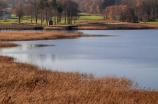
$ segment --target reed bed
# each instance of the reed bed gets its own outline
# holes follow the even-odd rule
[[[75,29],[82,30],[116,30],[120,29],[118,30],[123,29],[128,29],[126,30],[131,29],[158,29],[158,25],[156,24],[147,24],[133,23],[119,24],[115,23],[117,24],[113,23],[115,24],[102,24],[104,23],[97,24],[94,23],[90,25],[84,25],[86,26],[82,25],[79,26]]]
[[[64,72],[52,71],[44,69],[40,69],[36,66],[25,63],[20,63],[14,62],[13,58],[5,56],[0,56],[0,103],[3,104],[158,104],[158,91],[151,90],[137,89],[137,84],[135,85],[132,80],[123,77],[121,78],[113,76],[109,77],[96,78],[91,74],[80,73],[76,72]]]
[[[77,27],[73,27],[74,30],[114,30],[127,29],[125,30],[134,29],[158,29],[158,25],[156,24],[152,24],[136,23],[119,23],[121,24],[117,23],[112,23],[96,22],[92,22],[88,23],[84,21],[83,23],[77,25]],[[64,28],[62,27],[50,27],[46,26],[48,27],[44,27],[44,30],[64,30]]]
[[[69,39],[76,38],[81,36],[81,33],[68,33],[60,32],[42,31],[31,32],[15,31],[11,31],[3,32],[5,31],[0,31],[0,41],[20,41],[35,40],[41,40],[56,39]]]
[[[19,46],[17,45],[19,44],[11,43],[6,42],[8,43],[4,42],[0,42],[0,48],[13,47]]]

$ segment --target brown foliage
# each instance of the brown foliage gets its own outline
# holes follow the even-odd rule
[[[37,103],[38,104],[58,104],[62,103],[69,104],[73,103],[78,104],[114,104],[157,104],[158,102],[158,91],[144,90],[135,89],[133,84],[131,80],[130,79],[114,77],[108,77],[96,78],[92,75],[84,74],[85,73],[69,72],[63,72],[44,70],[46,69],[40,70],[38,67],[24,63],[17,63],[12,61],[15,59],[8,57],[4,56],[0,56],[0,103],[3,104],[22,104],[20,103],[27,104],[33,104]]]

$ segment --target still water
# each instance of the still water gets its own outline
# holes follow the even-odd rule
[[[85,34],[108,35],[116,35],[109,37],[83,37],[75,39],[50,40],[30,41],[21,41],[13,42],[21,45],[20,47],[0,49],[0,54],[11,56],[15,57],[17,62],[26,62],[35,64],[41,67],[45,67],[45,68],[53,70],[66,71],[76,71],[81,72],[92,73],[97,76],[113,75],[120,76],[124,76],[128,78],[132,79],[136,82],[142,87],[150,88],[154,89],[158,89],[158,30],[81,30],[77,31],[64,31],[67,32],[82,32]]]

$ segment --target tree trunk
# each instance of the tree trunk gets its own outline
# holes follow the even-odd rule
[[[65,25],[66,23],[66,11],[65,13]]]
[[[20,16],[19,18],[19,25],[20,23]]]
[[[31,14],[31,24],[32,22],[32,12]]]
[[[54,22],[55,20],[55,24],[56,26],[56,22],[57,10],[55,10],[55,17]]]
[[[46,17],[46,23],[47,25],[48,17],[47,10],[45,15]]]
[[[42,16],[43,18],[42,13],[42,8],[41,11],[41,27],[42,25]]]
[[[37,23],[37,15],[36,13],[35,19],[36,21],[36,25]]]

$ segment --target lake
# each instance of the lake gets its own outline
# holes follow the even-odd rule
[[[0,54],[3,55],[11,56],[15,57],[17,62],[25,62],[32,63],[45,68],[53,70],[66,71],[82,72],[91,73],[97,76],[115,75],[120,77],[124,76],[128,78],[132,79],[136,82],[143,88],[147,88],[158,89],[158,30],[77,30],[73,31],[63,31],[66,32],[82,32],[85,34],[108,35],[113,35],[110,37],[83,37],[75,39],[50,40],[30,41],[19,41],[13,42],[19,44],[22,46],[11,48],[6,48],[0,49]],[[49,45],[47,46],[41,46],[43,45]]]

